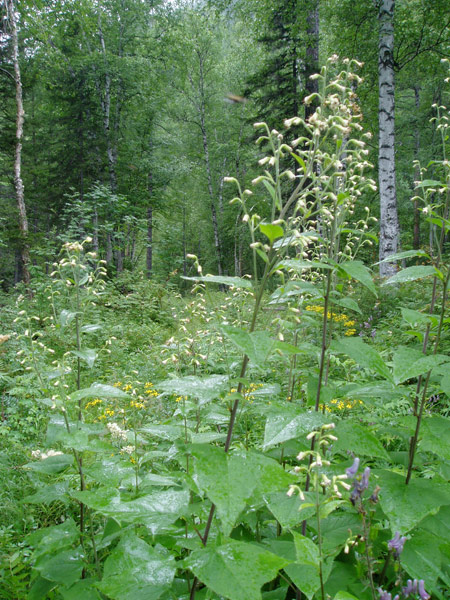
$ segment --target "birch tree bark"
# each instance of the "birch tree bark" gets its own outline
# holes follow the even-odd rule
[[[380,0],[378,5],[379,33],[378,73],[379,85],[379,182],[380,204],[380,225],[379,258],[383,260],[398,251],[399,245],[399,226],[397,210],[395,157],[395,100],[394,59],[393,55],[394,45],[394,16],[395,0]],[[380,274],[382,278],[389,277],[396,272],[395,263],[380,263]]]
[[[14,166],[14,180],[15,192],[19,216],[19,226],[21,234],[21,246],[20,251],[22,266],[22,278],[28,289],[30,282],[30,277],[29,266],[30,262],[29,243],[28,237],[29,229],[24,194],[24,187],[21,175],[21,161],[24,115],[21,74],[20,72],[19,59],[18,38],[16,18],[14,0],[7,0],[6,6],[10,26],[13,58],[14,74],[16,93],[16,142]]]

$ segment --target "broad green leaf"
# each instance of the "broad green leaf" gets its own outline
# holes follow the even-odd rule
[[[99,593],[95,588],[97,581],[96,579],[88,578],[76,582],[68,589],[60,587],[58,591],[62,596],[63,600],[101,600]]]
[[[287,259],[280,262],[277,266],[278,269],[283,268],[296,271],[297,272],[302,272],[303,270],[314,269],[331,269],[335,268],[331,265],[323,262],[317,261],[310,261],[299,259]]]
[[[40,504],[49,504],[55,501],[61,502],[64,504],[68,503],[68,481],[62,481],[54,484],[50,484],[42,487],[35,493],[27,496],[21,500],[23,503]]]
[[[101,329],[102,329],[103,326],[100,324],[86,324],[81,327],[81,332],[86,333],[92,333]]]
[[[75,318],[77,313],[64,309],[60,312],[59,319],[59,323],[62,328],[63,328],[70,324],[71,321]]]
[[[420,528],[429,532],[440,538],[442,540],[446,542],[450,541],[450,506],[442,506],[437,514],[433,514],[427,517],[422,522],[421,520]]]
[[[413,479],[405,486],[405,476],[389,471],[378,471],[379,477],[377,483],[381,487],[380,498],[380,505],[389,520],[392,532],[399,531],[404,534],[411,530],[425,517],[442,506],[450,504],[450,484],[438,482],[431,479]]]
[[[128,501],[122,500],[118,491],[101,488],[94,491],[88,491],[72,492],[72,496],[105,516],[113,518],[120,523],[136,523],[145,525],[154,533],[163,529],[175,522],[188,506],[189,498],[189,492],[185,490],[170,489],[151,493]]]
[[[173,556],[165,552],[163,554],[139,538],[132,532],[128,532],[123,536],[118,545],[106,560],[102,581],[96,584],[103,593],[114,600],[157,600],[163,592],[171,587],[175,574],[176,568]]]
[[[416,187],[420,188],[431,187],[440,187],[444,184],[441,181],[437,180],[426,179],[422,181],[417,183]]]
[[[347,355],[351,358],[358,364],[363,367],[373,370],[386,379],[392,381],[392,376],[389,369],[377,351],[371,346],[358,337],[350,337],[346,338],[341,338],[331,344],[331,351],[339,353],[343,353]]]
[[[444,375],[441,381],[441,387],[444,393],[449,397],[450,397],[450,374],[446,374],[448,375]]]
[[[155,438],[160,439],[171,441],[174,441],[181,438],[184,438],[184,428],[180,426],[174,425],[161,425],[149,423],[139,429],[139,432]]]
[[[215,398],[216,398],[229,389],[229,380],[228,376],[222,375],[212,375],[204,378],[193,376],[188,376],[164,381],[158,384],[158,390],[164,392],[181,396],[187,396],[197,398],[200,406],[208,403]]]
[[[262,223],[259,225],[260,231],[269,239],[271,246],[275,240],[284,236],[284,231],[281,225],[267,224]]]
[[[301,523],[305,519],[315,514],[315,508],[309,510],[307,515],[306,510],[300,511],[301,506],[305,501],[301,500],[298,494],[294,494],[291,498],[287,496],[286,490],[264,494],[264,500],[267,506],[283,529],[287,529],[295,527]]]
[[[359,516],[353,512],[345,511],[331,513],[326,519],[321,520],[321,527],[323,551],[325,555],[335,556],[341,552],[349,536],[349,530],[351,530],[353,535],[363,534],[361,521]],[[312,529],[316,530],[316,524],[315,520],[311,520],[311,525]]]
[[[77,402],[82,399],[94,397],[105,398],[128,398],[130,397],[127,393],[116,387],[99,383],[93,383],[90,387],[81,389],[74,392],[70,394],[71,400]]]
[[[450,429],[450,419],[439,415],[435,415],[422,419],[420,433],[421,440],[419,447],[421,451],[427,451],[432,452],[445,459],[450,461],[450,439],[449,435]]]
[[[296,532],[292,532],[294,539],[296,550],[297,558],[296,562],[285,567],[285,571],[299,589],[310,599],[314,596],[315,592],[320,588],[319,563],[319,554],[318,547],[309,539]],[[325,584],[331,570],[332,560],[323,564],[323,579]]]
[[[56,456],[50,456],[44,460],[40,460],[28,463],[22,467],[28,469],[41,473],[48,474],[55,474],[61,472],[73,464],[74,459],[73,455],[61,454]]]
[[[80,545],[75,549],[60,551],[54,555],[43,555],[35,562],[34,567],[44,579],[69,586],[81,578],[81,574],[84,566],[84,554]]]
[[[409,250],[395,253],[380,261],[374,264],[376,265],[387,262],[393,262],[395,261],[413,257],[424,257],[424,256],[429,258],[429,255],[425,251],[421,250]]]
[[[254,286],[250,280],[237,277],[224,276],[206,275],[207,276],[189,277],[182,277],[182,279],[200,282],[205,283],[215,283],[221,285],[226,285],[235,287],[240,288],[245,288],[250,289]]]
[[[409,379],[417,377],[429,371],[433,368],[445,362],[449,361],[449,357],[442,355],[434,355],[426,356],[419,350],[409,347],[399,346],[395,352],[393,358],[393,367],[394,381],[397,385]]]
[[[43,578],[39,574],[33,582],[29,591],[27,595],[27,600],[41,600],[48,597],[48,595],[53,589],[57,587],[57,583]]]
[[[91,368],[93,367],[95,362],[97,358],[97,352],[93,349],[84,349],[86,350],[78,351],[72,351],[72,354],[76,356],[87,363],[88,367]]]
[[[230,326],[222,326],[221,330],[238,348],[248,356],[251,362],[258,366],[262,366],[268,358],[271,353],[276,347],[278,341],[273,339],[267,331],[256,331],[249,333],[241,329]]]
[[[99,458],[90,464],[84,466],[84,470],[87,477],[90,478],[96,482],[104,485],[117,486],[123,480],[133,475],[135,472],[134,468],[123,464],[123,460],[116,456],[100,460]]]
[[[338,306],[351,310],[360,314],[362,314],[362,312],[358,305],[356,301],[351,298],[347,297],[341,298],[336,298],[332,296],[330,298],[331,303]]]
[[[194,575],[218,595],[234,600],[261,600],[261,586],[275,578],[279,570],[289,564],[288,560],[274,554],[255,545],[234,540],[230,540],[221,546],[203,548],[195,551],[184,561],[184,565],[192,571]]]
[[[404,283],[421,279],[431,276],[436,274],[436,269],[432,266],[413,266],[402,270],[395,274],[384,282],[383,281],[382,285],[387,285],[400,283]]]
[[[27,537],[28,543],[35,548],[33,555],[34,559],[38,559],[43,555],[49,553],[53,555],[58,553],[62,549],[72,546],[75,541],[80,537],[80,532],[72,518],[68,518],[63,524],[38,529]]]
[[[222,448],[206,445],[193,445],[191,452],[195,458],[194,469],[197,484],[200,488],[216,506],[218,515],[221,520],[224,533],[228,535],[247,502],[256,494],[261,497],[265,493],[280,489],[287,490],[294,478],[282,468],[277,461],[253,452],[236,451],[225,453]]]
[[[359,385],[357,384],[351,384],[345,391],[345,395],[350,398],[360,398],[367,399],[378,398],[391,399],[402,395],[402,390],[387,381],[380,381],[372,384]]]
[[[437,581],[440,577],[450,588],[450,577],[443,572],[442,566],[447,566],[447,562],[439,549],[440,541],[435,535],[426,531],[420,529],[412,534],[411,538],[406,541],[401,556],[401,560],[402,566],[407,572],[412,579],[424,579],[427,587],[427,592]]]
[[[341,453],[345,455],[350,451],[357,456],[369,456],[389,460],[389,456],[379,440],[368,428],[354,422],[344,421],[340,421],[337,425],[333,433],[339,439],[333,445],[333,451]]]
[[[352,278],[358,281],[368,289],[376,296],[377,294],[375,286],[373,282],[372,276],[369,270],[361,261],[355,260],[353,261],[349,261],[339,264],[339,271],[343,271],[347,275]]]
[[[289,440],[304,437],[309,433],[322,425],[329,422],[330,418],[319,412],[310,411],[308,412],[299,412],[303,410],[296,406],[286,406],[286,409],[281,413],[273,413],[268,415],[265,428],[263,449],[266,450],[272,447]]]
[[[359,599],[349,593],[344,591],[340,591],[339,593],[335,595],[334,600],[357,600]]]
[[[422,324],[430,322],[430,315],[414,310],[402,307],[401,311],[403,319],[412,327],[414,327],[418,324]]]

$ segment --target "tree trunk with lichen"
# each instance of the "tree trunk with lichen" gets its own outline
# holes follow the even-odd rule
[[[21,236],[21,246],[20,250],[22,266],[22,278],[28,289],[30,282],[30,277],[29,266],[30,262],[29,241],[29,231],[26,207],[25,202],[23,181],[21,175],[21,161],[24,115],[21,75],[19,62],[18,38],[14,0],[7,0],[7,10],[11,34],[14,74],[16,93],[16,142],[14,166],[14,180],[15,192],[19,216],[19,225]]]
[[[394,58],[393,54],[394,46],[394,16],[395,0],[379,0],[379,46],[378,65],[379,87],[379,182],[380,204],[380,228],[379,257],[381,261],[396,253],[399,248],[399,226],[397,210],[395,157],[395,99]],[[380,264],[380,276],[384,278],[392,276],[396,271],[395,263],[384,262]]]

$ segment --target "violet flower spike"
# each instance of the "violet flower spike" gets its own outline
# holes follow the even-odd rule
[[[400,532],[397,531],[392,539],[388,541],[388,549],[392,551],[393,549],[394,553],[395,558],[399,558],[404,546],[404,544],[407,538],[404,536],[400,536]]]
[[[369,482],[370,471],[370,467],[366,467],[361,478],[360,487],[362,492],[368,488]]]
[[[349,479],[353,479],[356,475],[359,468],[360,460],[359,458],[355,458],[353,463],[351,467],[347,468],[346,471],[347,476]]]
[[[404,597],[407,598],[412,594],[416,594],[418,585],[417,578],[413,581],[410,579],[407,580],[407,585],[401,589]]]
[[[432,597],[426,592],[425,587],[424,580],[422,579],[418,581],[418,593],[421,599],[424,600],[428,600]]]

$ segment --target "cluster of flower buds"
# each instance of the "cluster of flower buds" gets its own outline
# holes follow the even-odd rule
[[[415,579],[413,580],[409,579],[406,586],[402,588],[402,598],[407,598],[412,595],[416,597],[418,595],[421,600],[428,600],[432,597],[426,592],[425,587],[424,580],[419,580]],[[381,588],[378,588],[379,600],[400,600],[400,595],[398,594],[392,598],[392,594],[385,591]]]
[[[346,474],[348,478],[353,480],[353,488],[350,497],[352,504],[355,505],[358,499],[361,499],[362,495],[369,485],[370,467],[366,467],[360,477],[356,477],[359,469],[360,460],[359,458],[355,458],[352,466],[346,469]]]
[[[401,536],[399,531],[397,531],[394,536],[394,538],[388,541],[388,549],[392,551],[394,551],[394,556],[398,559],[403,549],[404,544],[407,539],[405,536]]]

